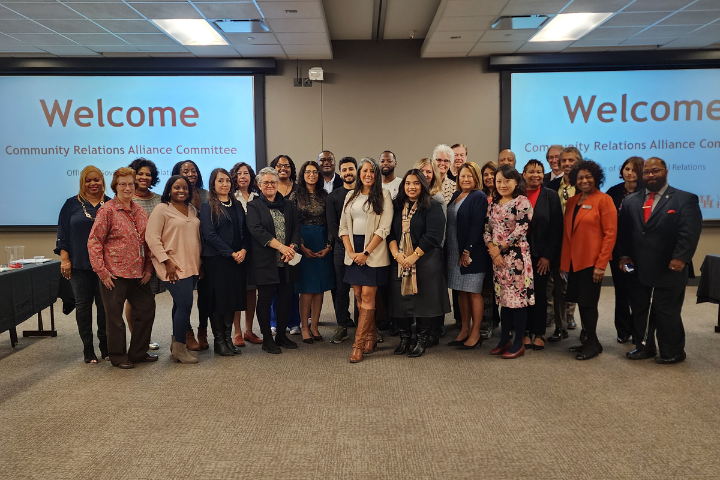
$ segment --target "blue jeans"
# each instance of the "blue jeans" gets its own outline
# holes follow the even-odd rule
[[[193,303],[193,290],[198,279],[197,275],[178,280],[175,283],[163,282],[173,298],[172,317],[172,328],[174,337],[176,342],[185,344],[186,338],[186,333],[190,328],[190,319]]]
[[[98,276],[91,270],[83,270],[72,268],[70,281],[72,288],[76,306],[76,320],[78,327],[79,334],[84,346],[93,346],[92,309],[93,302],[95,303],[97,312],[97,334],[100,344],[101,353],[105,356],[107,351],[106,334],[106,319],[104,307],[100,293]]]

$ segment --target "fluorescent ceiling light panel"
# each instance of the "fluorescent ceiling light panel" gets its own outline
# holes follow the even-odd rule
[[[217,20],[214,22],[217,27],[224,32],[229,33],[258,33],[269,32],[269,29],[262,19],[250,19],[246,20]]]
[[[588,33],[612,15],[612,13],[579,13],[559,14],[535,35],[528,41],[535,42],[576,41]]]
[[[150,20],[174,39],[183,45],[197,46],[214,45],[228,45],[228,43],[206,20],[200,19],[154,19]]]

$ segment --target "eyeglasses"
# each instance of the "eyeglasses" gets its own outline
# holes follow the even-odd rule
[[[318,176],[318,171],[305,171],[304,174],[310,176]]]
[[[276,170],[285,169],[291,169],[291,168],[290,164],[281,164],[277,163],[275,167]]]
[[[667,169],[664,168],[656,168],[648,170],[643,170],[642,173],[644,176],[648,176],[651,175],[655,176],[659,174],[663,171]]]
[[[276,181],[264,181],[260,182],[260,185],[264,187],[268,187],[277,186],[278,182]]]
[[[436,162],[439,163],[448,163],[449,165],[450,161],[451,160],[445,159],[436,159]]]
[[[133,187],[136,185],[133,183],[118,183],[117,182],[116,187],[120,188],[124,188],[132,186]]]
[[[547,158],[548,160],[552,159],[556,159],[556,160],[560,158],[560,155],[550,155]]]

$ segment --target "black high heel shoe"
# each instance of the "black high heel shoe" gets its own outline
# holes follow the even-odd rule
[[[532,345],[532,349],[535,350],[541,350],[545,348],[545,346],[546,340],[544,335],[540,335],[542,336],[536,336],[533,341]],[[534,342],[536,341],[539,340],[543,342],[542,346],[537,344]]]
[[[448,346],[458,346],[463,345],[466,340],[470,337],[468,336],[463,339],[459,340],[454,340],[448,343]]]
[[[98,360],[96,356],[94,351],[94,347],[91,345],[89,345],[84,347],[84,363],[89,364],[97,364]]]
[[[470,350],[482,345],[483,340],[481,336],[476,343],[472,345],[465,345],[464,343],[458,346],[458,350]]]

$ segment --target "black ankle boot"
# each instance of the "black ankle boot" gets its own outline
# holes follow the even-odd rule
[[[214,352],[222,356],[230,356],[234,355],[233,351],[228,347],[225,338],[225,327],[223,318],[214,315],[210,318],[214,339]]]
[[[417,319],[417,345],[408,353],[407,357],[419,357],[424,353],[428,345],[432,340],[430,333],[432,326],[431,320],[427,318]]]
[[[234,315],[225,315],[223,320],[224,325],[223,338],[229,350],[234,354],[242,354],[240,347],[235,346],[232,340],[232,335],[233,321]]]
[[[394,351],[394,355],[403,355],[407,354],[410,350],[410,343],[411,335],[410,324],[409,319],[399,319],[396,325],[400,338],[400,343]]]
[[[222,356],[233,356],[234,354],[232,350],[228,347],[224,337],[214,336],[214,352]]]

